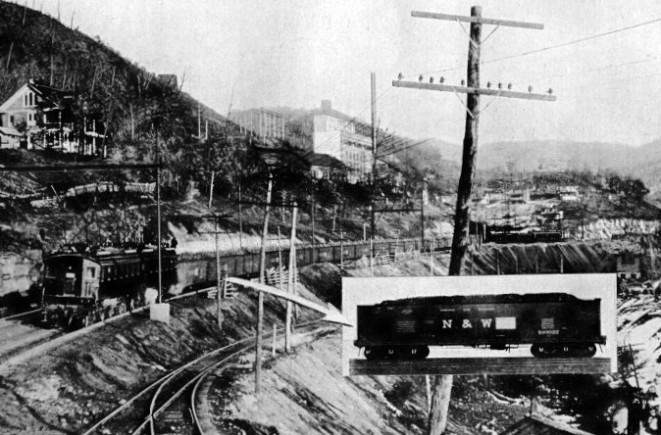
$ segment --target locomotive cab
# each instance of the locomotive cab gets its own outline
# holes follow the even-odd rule
[[[100,269],[99,264],[89,260],[80,255],[75,255],[58,255],[48,259],[45,262],[44,293],[44,303],[69,304],[80,303],[81,299],[94,301],[98,296]]]

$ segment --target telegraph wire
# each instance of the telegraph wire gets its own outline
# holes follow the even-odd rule
[[[493,59],[488,59],[480,64],[484,64],[502,61],[530,55],[538,53],[579,43],[622,32],[645,26],[653,24],[661,21],[660,17],[655,19],[621,28],[592,35],[567,42],[555,45],[529,51],[514,55]]]
[[[661,17],[655,19],[616,29],[591,35],[574,40],[554,45],[528,51],[517,54],[491,59],[487,59],[479,63],[482,65],[513,59],[550,50],[564,47],[618,33],[661,22]],[[418,73],[421,75],[426,75],[442,73],[442,72],[457,71],[464,69],[464,67],[455,67],[453,68],[447,68],[433,71]],[[408,78],[414,77],[418,74],[407,74],[403,77]]]

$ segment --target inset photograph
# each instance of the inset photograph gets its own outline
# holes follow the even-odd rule
[[[343,375],[430,374],[530,374],[615,372],[617,368],[616,315],[616,274],[556,274],[552,275],[528,275],[343,278],[343,314],[353,326],[343,328]]]

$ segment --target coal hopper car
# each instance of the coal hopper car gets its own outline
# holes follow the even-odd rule
[[[606,337],[601,336],[600,299],[584,300],[565,293],[541,293],[537,294],[515,294],[424,297],[385,301],[375,305],[358,305],[357,310],[357,339],[354,343],[356,347],[363,349],[366,359],[424,359],[430,354],[429,346],[469,346],[503,350],[520,345],[531,345],[531,351],[534,357],[592,357],[596,352],[596,346],[606,342]]]

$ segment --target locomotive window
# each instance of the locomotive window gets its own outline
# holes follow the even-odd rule
[[[95,278],[95,274],[96,270],[94,267],[88,267],[87,270],[87,276],[91,278]]]

